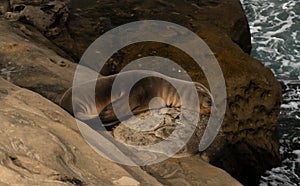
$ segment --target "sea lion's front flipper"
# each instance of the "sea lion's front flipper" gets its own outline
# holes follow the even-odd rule
[[[105,126],[110,126],[118,123],[128,119],[133,116],[143,112],[145,112],[149,110],[148,105],[147,106],[142,104],[134,104],[134,102],[130,102],[130,104],[128,104],[128,99],[127,102],[125,98],[120,98],[122,99],[118,99],[104,107],[104,108],[99,115],[100,118],[102,122]],[[116,113],[115,112],[119,113],[116,116]]]
[[[126,107],[126,103],[128,106],[128,101],[127,99],[127,103],[125,98],[121,98],[114,101],[114,102],[107,105],[106,105],[100,113],[99,116],[102,122],[105,126],[110,126],[116,124],[125,120],[129,118],[133,115],[130,108]]]

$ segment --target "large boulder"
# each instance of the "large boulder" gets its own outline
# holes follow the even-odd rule
[[[278,140],[276,134],[276,122],[279,111],[279,106],[281,98],[281,88],[270,70],[266,69],[261,63],[248,55],[251,47],[249,29],[241,4],[238,0],[212,1],[208,0],[200,1],[188,0],[184,1],[178,0],[171,1],[163,0],[132,0],[117,2],[107,0],[94,2],[91,6],[78,6],[71,2],[68,29],[63,29],[56,35],[49,37],[57,46],[53,45],[31,26],[13,22],[8,22],[1,19],[0,30],[1,30],[0,41],[1,54],[0,59],[1,76],[18,85],[35,91],[57,103],[64,91],[71,86],[75,65],[61,56],[78,60],[84,51],[98,36],[111,29],[122,24],[137,20],[150,19],[158,19],[173,22],[189,28],[200,36],[208,45],[216,56],[221,67],[225,78],[227,89],[227,109],[222,128],[226,138],[227,146],[221,152],[222,158],[211,159],[211,163],[224,169],[244,183],[250,185],[257,184],[259,176],[267,169],[279,164],[280,160]],[[189,56],[174,47],[156,43],[139,43],[124,48],[114,55],[101,72],[104,75],[116,73],[132,60],[150,55],[156,55],[169,58],[181,65],[194,80],[207,85],[207,81],[202,71]],[[3,3],[2,7],[3,11],[7,11],[7,4]]]
[[[160,172],[164,169],[164,165],[152,168],[148,167],[147,171],[154,174],[160,179],[165,181],[159,182],[154,178],[138,167],[120,166],[103,158],[93,150],[84,140],[80,134],[75,121],[72,117],[58,106],[50,102],[58,103],[64,91],[72,85],[72,79],[77,65],[55,53],[66,54],[58,48],[31,26],[17,22],[0,18],[0,29],[4,34],[0,36],[1,60],[1,75],[4,79],[0,78],[0,116],[3,127],[1,131],[2,136],[0,142],[5,148],[1,149],[1,156],[0,170],[1,174],[0,183],[12,185],[22,183],[26,185],[83,185],[87,184],[96,185],[146,185],[161,185],[161,183],[172,183],[172,177],[166,178],[163,174],[173,170],[166,170],[162,175]],[[201,170],[192,174],[198,179],[189,180],[190,173],[181,174],[182,170],[178,169],[179,175],[173,174],[181,183],[192,184],[196,182],[228,185],[228,186],[241,184],[224,171],[210,165],[196,155],[195,162],[188,158],[171,162],[172,166],[178,167],[182,164],[186,164],[192,170]],[[185,150],[189,156],[195,154],[199,141],[195,137],[191,146],[186,146]],[[41,95],[34,93],[27,89],[33,90]],[[10,83],[25,87],[20,88]],[[211,174],[203,174],[204,170]],[[42,95],[50,100],[45,99]],[[202,133],[204,129],[202,125]]]
[[[140,1],[136,0],[124,1],[116,3],[110,0],[95,2],[91,5],[86,4],[82,7],[71,3],[70,8],[71,12],[68,26],[70,35],[62,34],[51,40],[72,54],[75,59],[79,59],[87,47],[100,35],[115,27],[129,22],[148,19],[170,21],[186,27],[193,31],[205,41],[215,55],[222,69],[227,88],[227,109],[222,128],[228,143],[226,150],[222,152],[223,156],[219,159],[211,160],[211,163],[226,170],[244,183],[250,185],[257,184],[260,176],[264,171],[280,163],[279,147],[276,124],[281,98],[281,87],[270,70],[266,68],[258,61],[248,55],[251,48],[249,27],[242,6],[238,0],[211,1],[177,0],[172,1],[164,0],[146,0]],[[193,80],[208,85],[205,77],[201,70],[190,57],[173,46],[152,42],[144,42],[128,46],[119,51],[109,60],[101,71],[102,75],[107,75],[119,72],[124,67],[132,61],[139,58],[151,55],[166,57],[176,62],[184,68]],[[68,46],[64,45],[67,41]]]

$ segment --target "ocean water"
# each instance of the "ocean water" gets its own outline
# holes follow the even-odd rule
[[[248,19],[252,36],[252,43],[253,47],[251,55],[263,62],[266,67],[271,69],[276,77],[281,82],[283,89],[283,101],[281,107],[281,111],[278,122],[278,126],[280,135],[280,151],[283,157],[282,165],[267,171],[261,178],[260,186],[296,186],[300,185],[300,0],[241,0]]]

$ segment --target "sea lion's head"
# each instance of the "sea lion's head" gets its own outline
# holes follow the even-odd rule
[[[100,112],[103,108],[103,104],[96,100],[102,100],[94,98],[96,102],[95,104],[92,97],[98,94],[88,94],[88,88],[83,85],[88,85],[86,84],[82,85],[82,87],[72,87],[67,90],[62,97],[59,104],[62,108],[68,112],[73,116],[82,121],[84,121],[92,119],[98,116]],[[102,98],[102,96],[99,97]]]

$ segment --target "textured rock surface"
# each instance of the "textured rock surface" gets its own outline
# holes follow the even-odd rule
[[[74,120],[71,116],[56,105],[36,94],[27,90],[16,87],[1,78],[0,83],[0,119],[2,124],[0,142],[1,149],[0,154],[1,159],[0,164],[0,183],[11,185],[21,184],[28,185],[138,185],[161,185],[157,180],[138,167],[119,166],[101,157],[88,146],[81,136]],[[0,56],[1,76],[13,83],[37,92],[54,102],[58,101],[63,93],[72,83],[72,79],[76,66],[68,60],[57,55],[53,50],[57,51],[64,56],[64,52],[54,46],[31,26],[15,22],[8,22],[0,17],[0,29],[3,34],[0,38],[1,55]],[[194,173],[204,183],[208,182],[218,175],[220,181],[228,186],[238,182],[224,172],[202,161],[202,163],[194,166],[205,165],[205,170],[213,173],[204,177],[200,171]],[[187,175],[179,175],[178,180],[186,180]],[[207,157],[214,157],[214,150]],[[160,172],[159,168],[150,172]],[[186,185],[193,183],[187,180]],[[175,163],[180,164],[181,160]]]
[[[72,80],[77,65],[57,54],[58,53],[64,56],[64,52],[62,51],[54,45],[35,29],[31,26],[16,22],[9,22],[0,17],[0,30],[2,34],[0,36],[0,74],[3,78],[20,86],[34,91],[57,103],[64,92],[72,85]],[[58,51],[56,53],[52,50]]]
[[[204,0],[200,1],[194,0],[135,0],[127,0],[116,3],[110,0],[97,1],[93,0],[84,3],[74,0],[70,2],[70,17],[68,25],[68,30],[72,38],[64,33],[54,39],[54,42],[61,46],[71,53],[75,58],[79,59],[84,51],[95,39],[107,31],[117,26],[133,21],[149,19],[154,20],[161,20],[170,21],[185,26],[194,31],[202,30],[209,34],[207,27],[218,27],[237,44],[242,47],[245,52],[250,52],[251,47],[250,34],[245,15],[243,14],[241,5],[238,0],[230,0],[218,1]],[[122,51],[114,57],[120,60]],[[68,46],[64,45],[66,40],[68,41]],[[142,52],[140,49],[138,52]],[[126,57],[124,60],[127,61]]]
[[[228,186],[226,185],[235,186],[241,186],[241,184],[230,178],[229,175],[222,170],[211,166],[202,160],[197,156],[192,157],[177,159],[169,159],[165,161],[155,165],[145,166],[144,169],[152,175],[156,177],[159,181],[165,185],[191,185],[212,186]],[[202,179],[207,178],[209,179]]]
[[[101,1],[101,3],[92,0],[92,7],[87,3],[83,7],[71,2],[71,14],[68,26],[71,37],[64,34],[52,39],[55,43],[71,53],[74,59],[78,59],[91,42],[105,32],[115,27],[132,21],[148,19],[155,19],[173,22],[185,26],[199,35],[209,46],[216,56],[223,71],[227,87],[227,110],[223,126],[223,130],[228,142],[228,149],[224,151],[223,158],[211,163],[228,171],[237,178],[250,185],[257,183],[260,174],[266,170],[280,163],[279,147],[276,130],[276,124],[281,98],[281,86],[274,77],[270,70],[264,68],[260,62],[252,58],[247,53],[251,49],[249,29],[242,7],[238,0],[211,1],[177,0],[172,1],[164,0],[145,0],[141,1],[131,0],[115,3],[109,0]],[[130,62],[141,57],[152,55],[165,57],[178,63],[187,71],[194,81],[198,81],[207,85],[204,75],[191,58],[181,51],[173,47],[164,44],[147,42],[131,45],[117,52],[100,72],[105,75],[116,73]]]
[[[162,184],[144,171],[137,167],[122,167],[102,157],[90,148],[79,133],[75,120],[71,116],[56,105],[39,95],[28,90],[20,88],[0,78],[0,117],[1,121],[0,138],[0,184],[16,185],[20,184],[29,185],[153,185],[157,186]],[[185,185],[193,185],[198,182],[201,183],[213,183],[227,185],[240,185],[229,174],[204,162],[197,157],[195,161],[190,159],[174,162],[170,168],[177,167],[182,164],[188,167],[182,167],[184,170],[188,168],[195,171],[176,176],[179,180],[184,181]],[[150,172],[162,175],[161,180],[170,169],[165,169],[165,172],[160,174],[161,169],[153,167]],[[172,183],[172,176],[165,178],[165,183]],[[188,180],[188,176],[193,176],[197,178],[192,181]],[[162,164],[158,166],[163,166],[166,164]],[[205,175],[202,171],[206,171]]]
[[[115,139],[125,144],[137,146],[146,146],[155,144],[165,140],[169,140],[175,148],[184,144],[183,148],[172,157],[175,158],[188,157],[199,153],[199,144],[207,124],[209,117],[207,116],[199,115],[199,122],[196,113],[185,110],[180,117],[180,109],[176,108],[163,108],[158,110],[146,111],[145,113],[139,114],[136,116],[142,120],[131,118],[120,124],[113,129],[112,133]],[[222,155],[222,151],[226,143],[225,136],[220,130],[218,135],[211,146],[206,151],[202,153],[203,159],[209,161],[213,161],[217,159]],[[169,146],[168,150],[164,147],[154,153],[171,154],[176,151]],[[184,134],[191,134],[191,136],[186,143],[181,135]],[[146,154],[155,157],[155,154],[150,151]],[[149,122],[145,122],[150,116],[154,119]],[[173,137],[170,137],[171,133]]]
[[[65,24],[69,15],[69,11],[65,3],[60,1],[42,0],[30,1],[16,0],[8,2],[10,0],[4,0],[0,9],[0,13],[4,14],[6,18],[14,20],[19,20],[23,22],[28,23],[35,26],[36,28],[47,36],[54,36],[60,34],[65,28]],[[9,7],[6,6],[9,4]]]
[[[39,95],[30,91],[15,86],[0,78],[0,116],[1,120],[0,141],[1,145],[0,154],[0,173],[1,171],[0,181],[7,184],[44,185],[48,184],[67,185],[83,185],[87,184],[102,185],[113,185],[117,183],[116,185],[127,185],[122,183],[122,177],[131,178],[131,181],[135,180],[141,184],[145,183],[153,185],[160,185],[157,181],[140,169],[131,170],[132,173],[139,176],[135,178],[123,168],[116,164],[108,161],[92,150],[79,133],[75,120],[58,106]]]
[[[9,1],[4,1],[6,0],[0,2],[0,16],[2,13],[2,15],[6,13],[8,10],[9,12],[10,6],[9,5]]]
[[[1,32],[0,39],[0,73],[2,77],[18,85],[36,91],[56,103],[65,90],[70,87],[75,68],[74,64],[58,55],[77,60],[89,44],[101,34],[121,24],[136,20],[149,19],[157,19],[169,21],[183,25],[195,32],[208,44],[217,57],[225,77],[227,86],[227,110],[222,132],[226,135],[227,147],[221,158],[211,163],[223,168],[246,184],[251,185],[255,184],[259,175],[266,169],[279,163],[278,142],[276,138],[276,123],[281,96],[280,86],[270,71],[264,67],[260,62],[250,57],[244,52],[249,52],[250,46],[250,38],[248,26],[240,4],[237,0],[212,1],[176,0],[172,1],[160,0],[128,0],[115,3],[109,0],[105,0],[98,4],[93,4],[93,8],[88,8],[88,4],[80,7],[71,4],[71,13],[68,25],[69,34],[64,28],[57,36],[51,38],[61,49],[52,44],[32,27],[15,22],[8,22],[0,18],[0,28]],[[176,48],[156,43],[142,43],[129,46],[118,52],[101,72],[106,75],[117,72],[132,60],[149,55],[157,55],[168,58],[177,62],[190,74],[193,80],[206,84],[205,78],[201,71],[190,58]],[[7,10],[7,5],[4,0],[0,5],[1,13]],[[31,2],[41,2],[37,0]]]

